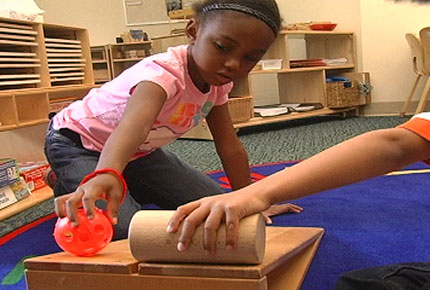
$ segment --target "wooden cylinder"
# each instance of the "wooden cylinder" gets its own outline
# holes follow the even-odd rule
[[[233,264],[258,264],[262,262],[265,251],[265,222],[262,214],[256,214],[243,218],[240,222],[239,228],[238,245],[235,250],[229,251],[225,250],[226,234],[226,230],[225,223],[221,225],[217,232],[216,255],[207,255],[203,247],[203,224],[199,225],[196,229],[193,239],[188,249],[181,252],[177,250],[177,246],[180,230],[175,233],[167,233],[166,230],[168,222],[174,211],[157,210],[143,210],[136,213],[132,219],[129,230],[129,242],[132,255],[139,261],[152,262],[200,263]]]

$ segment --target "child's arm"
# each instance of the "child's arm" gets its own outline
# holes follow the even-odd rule
[[[167,97],[165,91],[159,86],[151,82],[141,82],[135,88],[128,102],[123,116],[120,122],[108,139],[102,150],[96,169],[109,168],[122,172],[132,156],[147,137]],[[111,174],[101,174],[96,176],[84,184],[79,186],[74,193],[69,194],[56,198],[55,203],[56,212],[59,217],[63,217],[67,215],[72,223],[76,225],[79,224],[77,216],[77,208],[82,204],[86,211],[87,215],[91,218],[94,214],[95,200],[102,198],[107,200],[107,209],[108,215],[112,218],[112,222],[116,224],[116,219],[118,215],[118,210],[122,195],[122,184],[118,178]]]
[[[214,140],[216,150],[221,160],[224,169],[233,189],[238,189],[246,186],[251,183],[249,166],[247,153],[238,137],[237,136],[232,123],[226,103],[220,106],[216,106],[212,108],[211,112],[207,115],[206,119]]]
[[[272,204],[281,201],[292,200],[329,189],[342,186],[387,173],[401,168],[414,162],[430,159],[430,143],[418,135],[406,129],[400,128],[394,128],[375,131],[364,134],[339,144],[295,165],[240,190],[227,194],[204,198],[179,207],[169,223],[168,231],[176,232],[182,221],[183,225],[179,240],[178,249],[183,250],[187,248],[191,240],[195,227],[205,221],[204,248],[211,252],[215,252],[215,233],[223,218],[227,225],[227,233],[226,248],[236,248],[239,220],[245,216],[265,210]]]

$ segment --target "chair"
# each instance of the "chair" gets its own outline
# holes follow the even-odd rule
[[[417,76],[411,92],[406,101],[400,114],[401,116],[405,116],[410,104],[410,102],[415,92],[420,79],[424,76],[428,77],[424,90],[421,95],[418,105],[416,109],[415,114],[422,112],[424,110],[429,93],[430,89],[430,27],[427,27],[420,30],[420,39],[415,34],[407,33],[406,38],[411,52],[413,67],[413,69]]]

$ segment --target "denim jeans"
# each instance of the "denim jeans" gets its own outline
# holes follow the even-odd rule
[[[218,194],[223,192],[220,186],[209,177],[184,163],[171,153],[160,148],[150,154],[132,161],[127,165],[123,173],[129,189],[125,199],[120,207],[118,223],[115,227],[114,239],[120,239],[127,238],[129,224],[132,217],[145,204],[154,204],[164,209],[175,209],[180,205],[210,195]],[[101,153],[84,149],[79,139],[66,137],[65,134],[53,129],[49,126],[45,139],[45,154],[52,169],[57,175],[58,181],[54,189],[55,196],[74,192],[79,185],[84,176],[94,171]],[[106,205],[98,203],[97,205],[102,208]]]
[[[336,282],[335,290],[384,290],[426,290],[430,289],[430,263],[426,262],[427,263],[411,263],[395,264],[377,267],[368,268],[360,270],[349,272],[341,276],[341,278]]]

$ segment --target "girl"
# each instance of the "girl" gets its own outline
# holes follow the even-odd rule
[[[83,206],[89,219],[93,217],[96,200],[103,199],[107,201],[107,212],[116,226],[115,238],[126,238],[130,218],[145,203],[154,203],[164,208],[172,208],[207,195],[221,193],[222,189],[208,177],[189,167],[161,147],[176,139],[206,118],[213,137],[217,152],[233,188],[238,189],[251,183],[247,155],[233,128],[226,102],[234,80],[244,78],[264,54],[276,38],[281,20],[275,0],[207,0],[195,6],[196,16],[187,24],[186,31],[190,44],[171,48],[167,52],[146,58],[100,88],[91,90],[85,98],[72,104],[57,114],[52,120],[46,139],[45,151],[47,158],[58,178],[58,182],[55,188],[55,210],[59,217],[68,216],[73,225],[78,225],[77,208]],[[292,211],[300,211],[300,208],[291,207]],[[122,193],[126,196],[121,205]],[[128,185],[129,194],[125,194]]]

